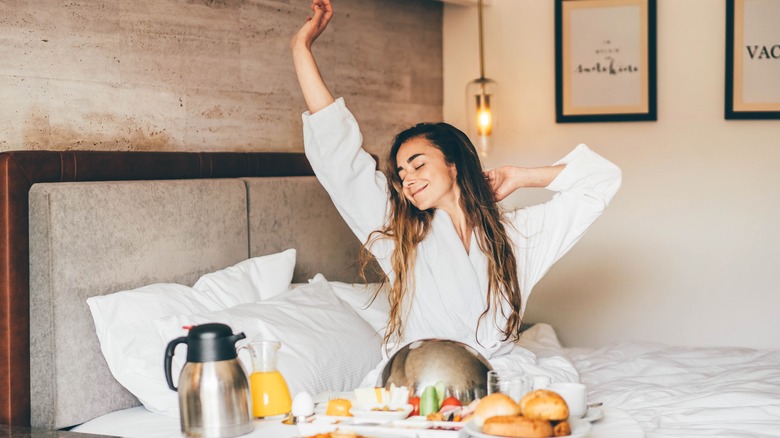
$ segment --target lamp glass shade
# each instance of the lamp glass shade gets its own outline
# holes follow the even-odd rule
[[[496,129],[497,117],[497,105],[498,85],[494,80],[487,78],[480,78],[472,81],[467,85],[466,96],[467,133],[482,157],[487,156],[494,146],[494,134]]]

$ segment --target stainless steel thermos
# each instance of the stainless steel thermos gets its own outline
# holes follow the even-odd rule
[[[245,338],[244,333],[233,334],[229,325],[210,323],[194,326],[189,331],[188,336],[171,340],[166,349],[164,367],[167,381],[170,388],[179,393],[181,432],[190,437],[219,438],[234,437],[252,432],[254,426],[250,406],[251,398],[248,381],[243,367],[237,357],[235,342]],[[180,374],[178,389],[174,386],[171,371],[172,360],[176,346],[183,343],[187,345],[187,361]]]

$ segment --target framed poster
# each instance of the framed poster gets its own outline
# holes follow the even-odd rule
[[[726,68],[725,119],[780,119],[780,24],[780,0],[726,0]]]
[[[556,56],[556,119],[557,123],[578,122],[625,121],[656,121],[656,0],[556,0],[555,8]]]

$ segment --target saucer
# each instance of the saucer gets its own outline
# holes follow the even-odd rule
[[[413,405],[407,404],[396,410],[378,410],[354,408],[351,411],[352,415],[359,421],[364,420],[382,422],[386,422],[394,420],[401,420],[407,418],[413,409]]]
[[[579,420],[587,421],[591,423],[601,420],[604,416],[604,412],[602,408],[596,407],[592,407],[587,410],[586,414]]]

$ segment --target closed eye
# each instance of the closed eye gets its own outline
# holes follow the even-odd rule
[[[406,174],[406,172],[401,168],[398,169],[397,174],[402,182],[404,181]],[[414,166],[414,170],[418,170],[424,166],[426,164],[424,163]]]
[[[426,164],[425,162],[420,163],[419,162],[418,158],[426,156],[423,154],[416,154],[406,159],[407,163],[411,164],[414,170],[418,170]],[[400,166],[396,168],[396,172],[398,176],[402,183],[405,179],[407,173],[403,167],[404,166]],[[418,163],[420,164],[414,164]]]

